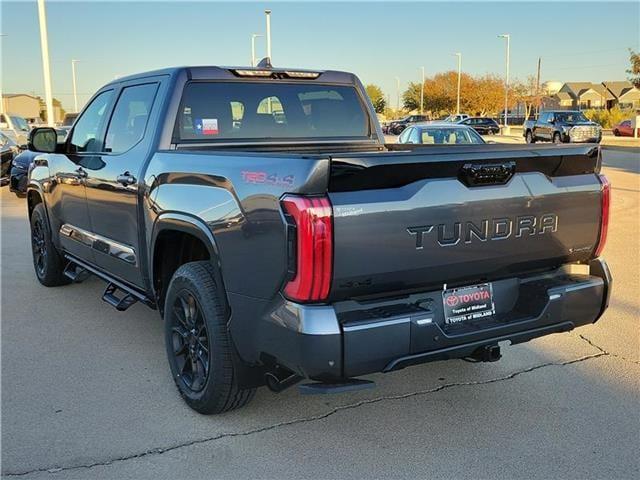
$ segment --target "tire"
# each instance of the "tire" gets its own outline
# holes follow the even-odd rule
[[[60,254],[52,242],[50,228],[43,203],[39,203],[34,208],[31,214],[30,222],[31,226],[31,239],[33,263],[37,279],[44,286],[51,287],[65,285],[71,283],[70,279],[64,275],[65,260]]]
[[[526,143],[531,144],[535,143],[535,140],[531,131],[530,130],[526,132],[526,139],[525,137]]]
[[[229,411],[245,406],[254,396],[256,388],[242,389],[238,386],[238,376],[232,360],[232,344],[227,325],[226,307],[220,302],[217,290],[222,287],[216,284],[214,267],[207,261],[185,263],[174,273],[168,288],[165,303],[164,316],[166,349],[172,376],[180,394],[186,403],[197,412],[204,414],[216,414]]]
[[[552,140],[554,144],[559,144],[563,143],[561,138],[560,133],[556,132],[553,135]]]
[[[620,137],[620,133],[619,130],[615,129],[613,132],[614,136],[618,137],[619,135]]]

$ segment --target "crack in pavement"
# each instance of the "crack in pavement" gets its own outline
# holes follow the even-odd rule
[[[190,441],[163,448],[156,448],[138,453],[114,458],[89,464],[74,465],[59,467],[41,468],[20,472],[4,472],[2,477],[18,477],[38,473],[56,473],[64,471],[83,469],[89,469],[101,466],[108,466],[118,462],[122,462],[154,455],[158,455],[175,450],[228,438],[252,435],[283,427],[322,420],[340,412],[386,401],[398,400],[435,393],[444,390],[456,387],[467,386],[484,385],[506,381],[527,373],[551,366],[564,366],[582,362],[591,359],[613,355],[594,345],[600,352],[563,362],[548,362],[517,371],[504,376],[486,380],[462,382],[454,382],[423,390],[401,394],[384,396],[361,400],[352,404],[338,406],[324,413],[309,417],[299,418],[240,432],[223,433],[215,436]]]
[[[598,350],[602,353],[606,355],[626,361],[632,363],[640,365],[640,361],[628,358],[624,356],[614,353],[610,352],[596,344],[591,340],[585,336],[581,334],[577,335],[584,341]]]

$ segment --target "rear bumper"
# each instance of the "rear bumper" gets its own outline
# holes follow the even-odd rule
[[[430,361],[467,357],[479,348],[505,341],[520,343],[548,334],[568,331],[580,326],[596,322],[608,306],[612,281],[607,265],[603,260],[597,259],[591,262],[586,272],[574,273],[565,268],[549,274],[493,282],[496,316],[453,326],[445,325],[440,290],[412,295],[401,300],[362,304],[350,302],[324,306],[297,305],[280,298],[262,319],[258,343],[259,351],[301,376],[321,381],[331,381],[379,372],[387,372]]]

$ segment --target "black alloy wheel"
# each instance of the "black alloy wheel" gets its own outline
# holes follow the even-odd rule
[[[48,256],[47,245],[42,218],[36,218],[33,222],[31,232],[31,238],[33,257],[34,266],[36,270],[36,273],[39,278],[44,277],[46,273],[46,265]]]
[[[203,389],[209,376],[210,360],[210,346],[208,333],[201,307],[193,295],[188,290],[181,290],[176,297],[171,314],[172,322],[172,338],[174,359],[181,380],[186,388],[197,393]]]

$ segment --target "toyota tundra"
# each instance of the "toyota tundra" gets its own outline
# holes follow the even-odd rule
[[[93,274],[107,283],[102,299],[120,312],[138,301],[158,310],[164,321],[166,351],[171,374],[185,402],[200,413],[219,413],[246,405],[262,384],[277,392],[297,383],[301,393],[334,393],[373,386],[367,375],[443,359],[499,360],[504,342],[514,344],[596,322],[607,308],[612,279],[601,255],[607,235],[610,187],[600,172],[601,159],[598,145],[470,145],[387,144],[362,84],[352,73],[274,68],[264,61],[259,67],[182,67],[144,73],[114,80],[94,94],[62,143],[51,128],[36,128],[31,134],[28,147],[37,153],[30,171],[27,193],[34,267],[37,279],[48,288],[81,281]]]

